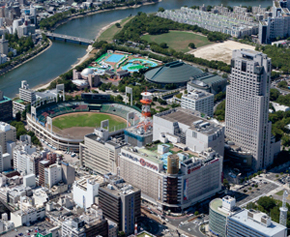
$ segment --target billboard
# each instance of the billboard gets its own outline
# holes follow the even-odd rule
[[[184,179],[183,195],[183,200],[188,200],[188,179]]]

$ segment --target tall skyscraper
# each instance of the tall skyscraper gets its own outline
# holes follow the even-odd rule
[[[273,161],[273,155],[271,149],[271,122],[268,121],[269,98],[270,92],[271,59],[264,54],[263,53],[245,49],[234,50],[231,62],[231,82],[229,86],[227,86],[226,107],[226,113],[225,117],[226,127],[225,134],[228,139],[232,141],[243,150],[251,153],[253,157],[252,164],[253,169],[257,170],[269,166]]]

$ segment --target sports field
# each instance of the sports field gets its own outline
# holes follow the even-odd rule
[[[106,114],[104,113],[84,112],[81,112],[79,113],[71,113],[62,115],[54,118],[53,121],[53,126],[54,126],[62,130],[65,129],[79,127],[89,127],[93,128],[101,126],[100,125],[101,121],[109,119],[109,127],[112,128],[115,126],[119,126],[126,125],[126,121],[122,118],[115,115]]]
[[[184,52],[184,53],[189,51],[192,50],[188,47],[189,43],[194,43],[197,48],[203,46],[207,45],[212,43],[207,39],[207,37],[199,35],[194,33],[178,31],[171,31],[168,33],[166,33],[158,35],[149,35],[149,34],[141,36],[141,38],[146,40],[149,42],[155,42],[159,44],[165,42],[163,43],[167,43],[168,47],[173,49],[179,52]]]

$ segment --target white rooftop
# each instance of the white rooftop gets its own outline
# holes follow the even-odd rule
[[[258,232],[262,234],[260,235],[267,236],[273,236],[281,232],[284,233],[286,227],[282,225],[275,222],[271,221],[271,224],[267,227],[268,226],[262,224],[257,221],[255,221],[252,219],[248,218],[248,214],[249,210],[244,209],[243,211],[235,213],[235,214],[228,218],[235,220],[234,221],[239,223],[245,226]],[[266,215],[265,213],[261,213],[261,215]],[[279,236],[283,236],[281,235],[276,235]]]

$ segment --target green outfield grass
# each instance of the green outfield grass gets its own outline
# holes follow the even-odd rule
[[[199,47],[207,45],[212,43],[207,39],[207,37],[192,33],[188,32],[176,31],[171,31],[168,33],[166,33],[158,35],[144,35],[140,38],[144,39],[149,42],[155,42],[159,44],[164,42],[165,43],[171,48],[177,51],[178,52],[187,52],[191,50],[192,49],[188,47],[189,43],[194,43],[196,47]]]
[[[109,127],[111,128],[115,126],[119,126],[126,125],[126,122],[122,118],[114,116],[109,114],[93,113],[82,113],[78,114],[68,114],[64,116],[57,117],[53,119],[53,126],[54,126],[60,129],[63,129],[75,127],[96,127],[100,126],[101,121],[109,119]]]

